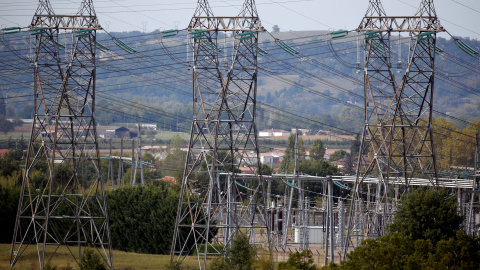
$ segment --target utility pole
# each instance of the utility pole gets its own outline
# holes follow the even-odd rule
[[[193,93],[193,120],[191,128],[188,153],[182,180],[175,228],[171,251],[171,260],[182,261],[193,249],[198,255],[198,267],[203,270],[207,267],[207,257],[212,254],[224,255],[235,234],[242,232],[250,236],[250,242],[264,245],[269,249],[271,235],[268,226],[266,206],[267,199],[264,181],[261,175],[262,169],[259,158],[258,136],[255,122],[256,110],[258,35],[263,29],[253,0],[246,0],[238,16],[222,17],[214,16],[207,0],[198,0],[196,10],[187,29],[189,33],[187,38],[192,57]],[[247,166],[254,177],[248,180],[238,179],[236,170],[241,166]],[[203,182],[195,183],[197,173],[202,167],[208,177]],[[234,46],[228,47],[218,38],[223,38],[226,33]],[[228,177],[218,178],[221,185],[217,185],[217,174],[222,170]],[[211,230],[221,230],[221,234],[214,235]],[[226,219],[220,218],[222,212],[227,212]],[[223,57],[225,51],[233,57]],[[197,188],[199,183],[205,188]]]
[[[328,265],[328,258],[330,255],[330,261],[334,263],[334,251],[335,245],[334,238],[335,230],[333,220],[333,197],[332,199],[333,193],[333,182],[331,176],[329,176],[327,181],[328,185],[328,192],[327,215],[326,229],[325,250],[325,258],[324,265]]]
[[[60,246],[66,247],[76,264],[80,264],[85,249],[90,245],[109,267],[113,270],[111,243],[104,181],[101,171],[101,163],[98,146],[95,117],[96,57],[96,32],[102,29],[95,14],[92,0],[83,0],[77,12],[72,15],[56,15],[49,0],[39,0],[36,12],[29,27],[33,39],[34,95],[35,114],[25,162],[25,167],[13,237],[10,261],[12,267],[17,263],[29,246],[35,246],[41,270],[51,260]],[[71,167],[71,172],[66,183],[58,183],[54,177],[60,165],[65,165]],[[33,183],[32,174],[40,164],[46,164],[48,178],[42,182]],[[83,192],[83,186],[92,187]],[[84,175],[91,175],[92,179],[86,179]],[[55,190],[60,190],[61,194],[55,194]],[[84,174],[82,168],[90,171]],[[65,230],[57,229],[65,226]]]

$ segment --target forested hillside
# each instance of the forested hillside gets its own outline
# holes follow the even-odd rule
[[[320,122],[358,132],[363,124],[363,73],[356,69],[357,56],[363,62],[363,48],[358,48],[361,54],[357,55],[357,42],[356,33],[352,32],[345,38],[332,40],[330,34],[325,31],[291,32],[262,33],[259,46],[268,53],[259,57],[258,98],[258,128],[290,128],[298,124],[301,128],[326,129]],[[180,31],[175,37],[163,38],[159,30],[150,33],[128,32],[106,34],[99,32],[96,40],[110,50],[97,50],[97,124],[108,125],[113,123],[138,122],[157,123],[161,129],[188,131],[191,117],[192,91],[191,54],[187,54],[187,37],[185,31]],[[468,124],[456,118],[472,121],[480,116],[480,82],[478,74],[478,61],[461,51],[455,44],[453,39],[438,38],[438,46],[442,51],[436,57],[436,75],[434,99],[434,109],[438,118],[449,114],[455,118],[448,119],[463,127]],[[29,59],[31,52],[27,44],[32,40],[26,33],[1,37],[0,48],[3,63],[0,67],[3,78],[2,89],[7,105],[4,112],[8,117],[31,118],[33,111],[33,69]],[[399,61],[404,71],[410,41],[405,37],[392,37],[391,54],[394,68]],[[275,44],[275,39],[282,39],[300,53],[292,57]],[[126,52],[113,43],[117,37],[134,49],[134,53]],[[219,52],[219,57],[230,57],[227,44],[217,44],[228,49]],[[462,39],[473,48],[480,47],[480,41]],[[308,121],[303,118],[313,119],[319,122]]]

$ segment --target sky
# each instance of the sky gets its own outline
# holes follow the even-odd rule
[[[343,29],[352,30],[357,27],[365,13],[368,5],[368,0],[256,0],[258,13],[264,27],[268,30],[272,30],[273,25],[278,25],[282,31],[315,30],[336,30]],[[155,30],[182,29],[186,28],[196,7],[197,0],[94,0],[95,9],[101,25],[105,29],[111,32],[134,31],[133,30],[150,32]],[[453,35],[480,40],[480,29],[476,28],[480,23],[480,0],[435,0],[436,11],[442,25]],[[0,24],[2,28],[14,26],[28,26],[39,2],[34,0],[0,0]],[[413,16],[420,3],[420,0],[383,0],[383,5],[388,16]],[[233,16],[237,15],[243,3],[243,0],[210,0],[209,2],[215,16]],[[81,0],[50,0],[56,14],[75,14]],[[446,33],[439,36],[449,38]]]

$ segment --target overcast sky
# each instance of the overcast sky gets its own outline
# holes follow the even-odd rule
[[[278,25],[282,31],[299,30],[332,30],[345,29],[352,30],[356,28],[364,15],[368,4],[368,0],[256,0],[257,10],[264,26],[267,30],[271,30],[273,25]],[[130,31],[135,30],[151,32],[156,29],[182,29],[187,26],[196,6],[196,0],[94,0],[94,5],[101,24],[106,29],[110,31]],[[442,24],[451,34],[480,40],[480,11],[480,0],[435,0],[436,10]],[[19,26],[28,26],[37,6],[38,1],[30,0],[0,0],[0,23],[2,27]],[[420,0],[384,0],[383,4],[388,16],[412,16],[419,6]],[[237,15],[242,4],[243,0],[210,0],[210,4],[216,17]],[[50,0],[57,14],[73,14],[78,8],[80,0]],[[444,33],[442,37],[449,37]]]

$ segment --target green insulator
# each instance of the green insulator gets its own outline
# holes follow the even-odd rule
[[[347,36],[345,33],[344,35],[340,35],[334,36],[331,37],[332,40],[342,38]]]
[[[103,45],[98,42],[95,42],[96,45],[98,49],[102,51],[106,51],[110,50],[109,48]]]
[[[177,33],[172,33],[170,34],[164,35],[161,37],[165,38],[172,37],[177,35]]]
[[[277,45],[278,45],[285,51],[291,55],[294,56],[299,53],[299,52],[288,45],[284,42],[280,40],[278,40],[276,41]]]
[[[1,30],[6,31],[19,30],[22,28],[20,27],[6,27],[8,28],[4,28]]]
[[[370,31],[365,33],[365,35],[374,35],[384,32],[380,30],[376,30],[378,31]]]
[[[191,32],[191,34],[196,35],[194,34],[204,33],[208,31],[206,30],[199,30]]]
[[[380,38],[380,35],[376,34],[374,35],[369,35],[364,38],[366,40],[368,40],[376,38]]]
[[[256,32],[252,31],[248,31],[248,32],[239,33],[240,36],[252,35]]]
[[[249,39],[253,38],[253,35],[247,35],[249,36],[244,36],[238,39],[240,40],[240,41]]]
[[[244,188],[248,188],[247,187],[241,184],[237,181],[235,181],[236,185]]]
[[[114,43],[123,50],[129,53],[134,53],[137,51],[135,50],[120,40],[118,39],[114,39]]]
[[[194,39],[200,38],[206,35],[203,33],[198,33],[193,35],[192,34],[191,38]]]
[[[479,53],[476,51],[461,40],[456,40],[455,42],[458,47],[464,51],[468,53],[474,54],[474,55]]]
[[[348,31],[346,30],[337,30],[339,31],[334,31],[330,34],[335,35],[340,35],[344,34],[347,35],[348,33]]]
[[[80,33],[78,34],[82,33],[89,32],[89,33],[93,30],[89,29],[80,29],[82,30],[77,30],[73,32],[76,33]]]
[[[44,31],[47,29],[45,28],[33,28],[28,31],[30,31],[35,32],[40,31]]]
[[[435,34],[435,32],[422,32],[424,33],[420,33],[420,34],[416,36],[419,37],[427,36]]]
[[[2,34],[13,34],[18,33],[21,31],[19,30],[12,30],[14,31],[10,30],[12,31],[7,31]]]

